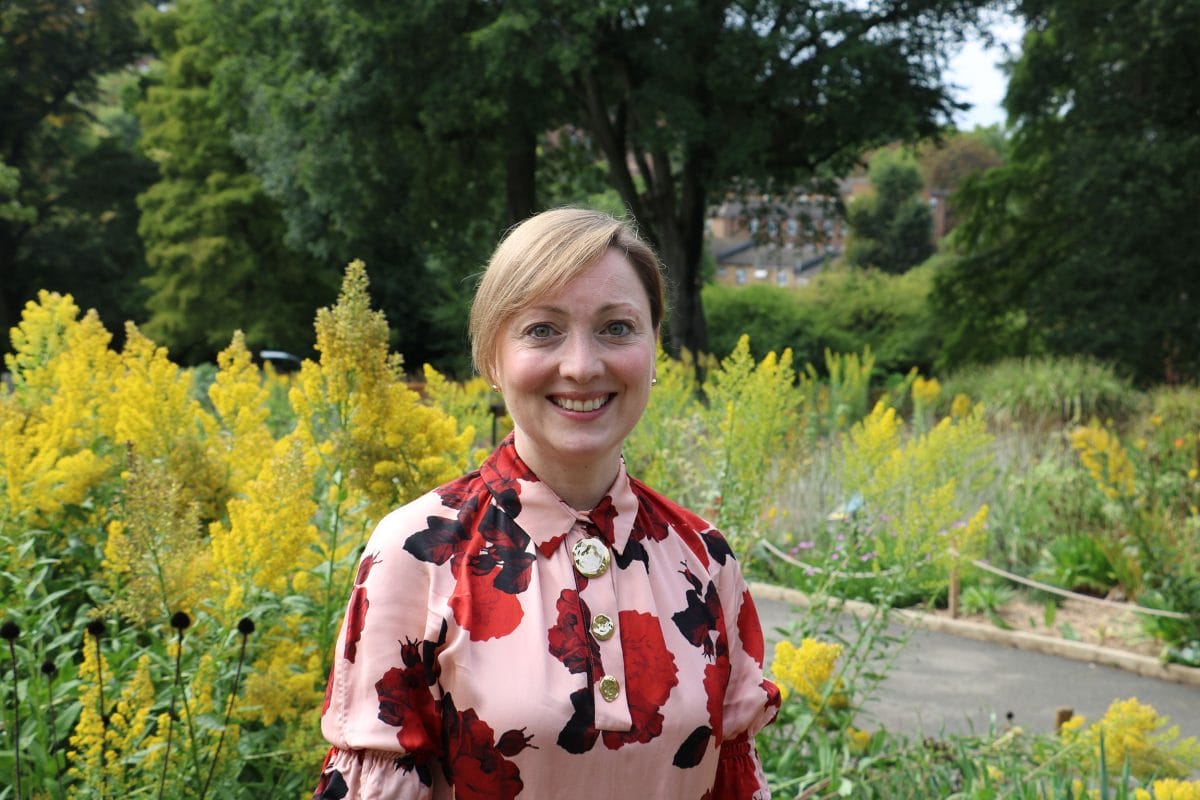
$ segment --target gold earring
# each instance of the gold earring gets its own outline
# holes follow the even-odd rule
[[[491,384],[491,389],[496,392],[500,391],[499,387],[495,384]]]
[[[658,382],[656,377],[652,377],[650,384],[652,387],[657,385]]]

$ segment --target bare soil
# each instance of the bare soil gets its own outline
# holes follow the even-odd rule
[[[1129,610],[1070,598],[1065,599],[1057,606],[1052,618],[1048,618],[1045,605],[1018,597],[1011,600],[995,613],[1005,625],[1000,625],[990,615],[960,613],[959,618],[1016,630],[1107,647],[1156,658],[1161,651],[1163,645],[1145,633],[1140,623],[1140,618]],[[940,609],[934,612],[939,616],[949,616],[948,610]]]

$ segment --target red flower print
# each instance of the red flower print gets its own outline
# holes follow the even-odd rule
[[[723,719],[724,701],[727,691],[731,670],[731,665],[728,657],[720,657],[712,664],[706,665],[704,675],[704,683],[707,699],[706,703],[710,724],[717,741],[721,741],[723,737]]]
[[[517,455],[512,436],[508,436],[481,467],[480,474],[489,490],[495,498],[497,504],[511,517],[519,516],[521,510],[520,495],[520,482],[534,482],[539,480]]]
[[[776,684],[766,678],[759,684],[767,699],[764,708],[774,710],[767,724],[774,720],[781,706],[782,699],[780,691]]]
[[[472,487],[477,478],[478,473],[473,472],[442,485],[435,490],[445,507],[456,510],[461,509],[472,496]]]
[[[563,590],[556,602],[558,617],[556,624],[548,630],[549,652],[566,666],[571,673],[587,673],[591,666],[590,675],[592,680],[599,680],[603,673],[599,646],[594,639],[586,634],[590,620],[588,609],[575,590]]]
[[[463,800],[513,800],[523,788],[519,770],[495,745],[493,729],[478,716],[474,708],[458,712],[449,694],[443,700],[443,721],[447,744],[447,767],[448,777],[454,788],[454,796]],[[500,738],[511,744],[516,736],[528,742],[520,731],[509,731]]]
[[[489,572],[494,565],[501,567],[495,578],[496,589],[513,594],[525,591],[528,587],[535,556],[527,551],[530,543],[530,537],[510,518],[493,506],[488,508],[478,526],[479,534],[489,543],[487,552],[476,557],[474,568],[478,569],[480,564],[487,564]]]
[[[712,658],[716,650],[711,634],[717,633],[717,647],[726,646],[722,642],[724,631],[723,614],[718,593],[714,583],[710,581],[705,591],[699,579],[685,565],[681,572],[692,587],[686,593],[687,607],[671,616],[680,631],[691,644],[702,648],[705,656]]]
[[[673,529],[707,569],[709,561],[708,548],[698,532],[711,530],[710,526],[698,516],[653,491],[635,479],[631,479],[630,486],[639,501],[639,508],[630,537],[639,540],[647,538],[661,542],[668,534],[668,529]]]
[[[427,517],[428,528],[411,535],[406,539],[403,549],[421,561],[441,565],[462,553],[469,541],[468,526],[463,521],[463,516],[473,510],[475,503],[473,499],[460,511],[458,520],[434,516]]]
[[[495,575],[499,570],[483,571],[480,567],[484,540],[476,537],[462,558],[457,559],[452,567],[456,580],[455,588],[449,600],[449,605],[458,624],[468,632],[472,642],[505,636],[513,632],[519,624],[523,614],[519,599],[514,595],[496,588]]]
[[[374,565],[379,562],[378,555],[369,555],[364,557],[359,566],[346,617],[347,632],[343,654],[344,658],[353,663],[356,658],[357,644],[361,637],[361,633],[365,623],[365,618],[369,605],[365,583]]]
[[[375,685],[379,704],[378,719],[386,724],[398,727],[397,740],[401,747],[411,755],[425,754],[431,758],[440,737],[440,719],[420,655],[418,642],[410,639],[401,648],[402,667],[389,668]]]
[[[328,675],[321,712],[322,717],[326,712],[331,704],[334,681],[334,671],[332,668]]]
[[[594,725],[595,714],[594,697],[590,687],[584,687],[571,693],[570,698],[574,711],[571,717],[557,737],[556,744],[568,753],[581,754],[591,751],[598,737],[598,732]]]
[[[724,565],[728,559],[734,558],[733,552],[724,536],[718,530],[711,529],[700,533],[700,536],[705,545],[710,556],[720,564]]]
[[[313,800],[341,800],[347,796],[349,790],[341,773],[337,770],[333,770],[327,773],[323,773],[313,794]]]
[[[763,633],[752,597],[747,589],[743,594],[742,602],[737,621],[738,635],[746,652],[751,656],[761,669],[764,663],[765,647]]]
[[[712,790],[713,796],[730,800],[753,800],[761,788],[758,783],[754,758],[751,754],[751,746],[748,734],[743,733],[735,738],[722,744],[716,779]]]
[[[589,518],[592,524],[609,545],[613,545],[615,540],[614,521],[618,514],[617,510],[614,505],[611,496],[607,495],[589,512]]]
[[[630,537],[639,540],[648,538],[654,541],[661,541],[669,535],[668,525],[669,521],[667,517],[659,513],[659,509],[663,507],[654,492],[635,479],[630,478],[630,484],[631,488],[638,499],[638,509]]]
[[[666,702],[673,687],[678,684],[678,670],[674,657],[667,648],[658,619],[647,613],[622,610],[619,614],[619,626],[625,663],[625,695],[629,704],[632,721],[632,728],[626,732],[604,731],[602,735],[606,746],[614,750],[628,743],[645,743],[662,734],[663,717],[659,710]]]
[[[672,762],[674,766],[684,769],[690,769],[700,764],[708,750],[712,736],[712,730],[707,726],[700,726],[690,734],[676,752]]]

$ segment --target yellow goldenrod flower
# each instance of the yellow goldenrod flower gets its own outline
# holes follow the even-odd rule
[[[1200,800],[1200,781],[1182,781],[1175,779],[1159,779],[1152,783],[1153,800]],[[1145,793],[1145,797],[1149,798],[1151,793]]]
[[[937,401],[941,393],[941,388],[940,384],[936,378],[925,379],[918,376],[913,382],[911,390],[913,400],[916,405],[923,407],[927,407]]]
[[[810,638],[804,638],[799,648],[785,640],[776,644],[771,670],[784,700],[794,692],[801,696],[815,709],[827,702],[826,693],[827,684],[834,672],[835,663],[843,648],[840,644],[826,643]]]
[[[1132,462],[1114,433],[1094,422],[1071,432],[1071,446],[1080,453],[1080,459],[1101,491],[1111,499],[1134,496],[1135,490],[1134,471]]]
[[[1083,718],[1076,716],[1063,725],[1061,732],[1066,741],[1083,745],[1092,766],[1098,763],[1102,736],[1107,767],[1114,774],[1119,773],[1128,758],[1132,775],[1141,778],[1157,775],[1172,777],[1185,777],[1200,765],[1200,743],[1193,736],[1180,740],[1178,727],[1168,727],[1169,719],[1158,714],[1153,707],[1140,703],[1135,697],[1113,702],[1102,719],[1085,729]]]

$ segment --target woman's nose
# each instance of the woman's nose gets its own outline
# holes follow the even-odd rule
[[[568,341],[562,353],[559,369],[561,375],[566,378],[579,383],[584,383],[597,377],[602,373],[604,368],[600,352],[597,343],[593,341],[592,337],[583,335],[579,336],[572,335],[568,337]]]

